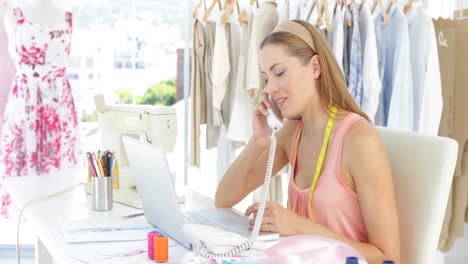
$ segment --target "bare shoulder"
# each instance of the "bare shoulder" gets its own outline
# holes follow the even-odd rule
[[[362,120],[355,123],[350,129],[344,140],[343,153],[343,160],[347,163],[347,167],[352,171],[368,171],[375,166],[388,167],[388,160],[383,143],[376,128],[371,124],[365,120]],[[364,175],[368,173],[360,173],[360,175]]]
[[[382,142],[376,128],[371,124],[365,120],[360,120],[353,125],[349,130],[345,138],[345,145],[347,145],[350,150],[357,151],[365,151],[366,149],[375,147],[382,144]]]
[[[385,159],[386,157],[382,141],[375,126],[365,120],[360,120],[351,126],[344,140],[343,151],[343,160],[348,163],[349,167],[354,167],[362,165],[364,166],[368,162],[375,161],[375,159]]]

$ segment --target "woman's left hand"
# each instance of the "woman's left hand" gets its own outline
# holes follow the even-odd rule
[[[278,232],[282,236],[295,235],[297,227],[296,222],[298,216],[294,213],[288,210],[281,205],[275,202],[267,201],[266,204],[261,226],[260,231]],[[253,228],[259,207],[259,203],[255,203],[250,206],[246,209],[245,216],[249,217],[253,212],[254,216],[249,222],[249,229],[253,229]]]

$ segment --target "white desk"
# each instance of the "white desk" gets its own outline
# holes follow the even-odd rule
[[[134,208],[119,204],[114,202],[113,210],[105,212],[97,212],[92,210],[91,196],[86,194],[84,186],[80,186],[69,192],[58,197],[52,198],[46,201],[32,204],[26,208],[23,217],[27,219],[35,233],[37,237],[36,248],[36,263],[41,264],[46,264],[53,263],[53,260],[60,264],[84,263],[71,257],[64,252],[72,247],[83,247],[83,244],[79,245],[71,244],[66,242],[57,224],[59,219],[82,219],[93,215],[116,216],[122,216],[141,212],[143,211]],[[4,184],[5,189],[9,192],[13,201],[20,207],[30,200],[34,198],[45,196],[67,188],[72,186],[78,181],[71,177],[43,176],[41,177],[16,177],[5,179]],[[203,208],[210,208],[214,207],[213,200],[193,191],[188,190],[186,196],[186,202],[183,207],[183,210],[191,210]],[[186,251],[182,246],[170,247],[170,262],[178,262]],[[147,257],[146,251],[138,260],[138,263],[155,263]]]

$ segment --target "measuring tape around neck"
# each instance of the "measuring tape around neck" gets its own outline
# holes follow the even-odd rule
[[[320,174],[325,157],[328,145],[329,139],[334,123],[336,117],[337,109],[335,106],[332,106],[326,129],[324,135],[323,143],[322,146],[318,159],[315,170],[313,182],[311,188],[310,186],[309,203],[308,203],[312,209],[313,201],[313,194],[315,190]]]
[[[337,109],[335,106],[332,106],[324,135],[324,137],[322,146],[318,159],[315,170],[313,182],[310,188],[310,191],[308,204],[312,209],[313,201],[313,194],[315,190],[320,174],[325,157],[328,145],[329,139],[334,123],[336,117]],[[302,126],[298,137],[295,144],[296,151],[297,151],[299,140],[302,133]],[[287,207],[289,210],[289,202],[288,200]]]

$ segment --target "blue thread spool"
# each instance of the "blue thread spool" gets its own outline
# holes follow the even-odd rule
[[[359,264],[358,258],[354,257],[347,257],[346,262],[346,264]]]

